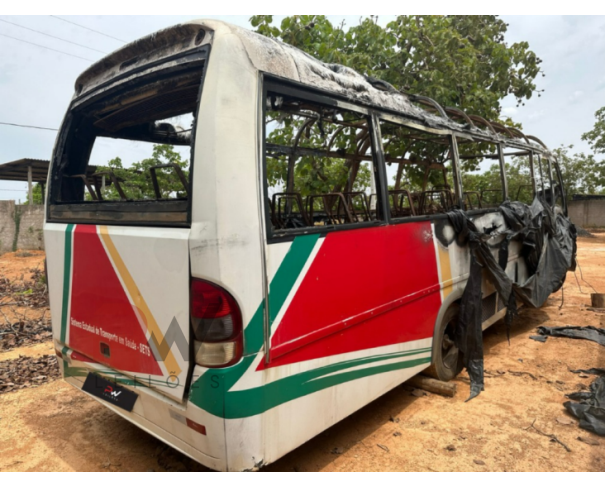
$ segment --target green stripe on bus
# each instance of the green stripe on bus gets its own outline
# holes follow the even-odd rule
[[[223,416],[228,392],[244,374],[252,364],[258,353],[262,350],[264,339],[263,327],[264,323],[264,303],[261,303],[244,331],[245,356],[239,364],[227,369],[208,370],[192,384],[189,400],[195,405],[218,416]],[[319,238],[318,234],[295,238],[269,286],[270,321],[271,325],[281,309],[309,258]]]
[[[431,357],[417,357],[418,355],[432,352],[430,347],[409,351],[386,354],[345,361],[287,377],[259,387],[240,391],[230,390],[250,367],[263,345],[263,305],[261,304],[245,330],[246,355],[240,364],[227,369],[208,370],[192,384],[189,399],[191,403],[216,416],[232,419],[254,416],[286,402],[293,400],[329,387],[372,375],[408,368],[430,363]],[[279,313],[311,254],[319,236],[296,237],[270,285],[269,296],[271,325]],[[396,362],[354,370],[346,370],[361,366],[389,360],[407,358]]]
[[[426,357],[417,357],[422,354],[429,354],[433,350],[429,347],[413,350],[359,358],[322,367],[283,378],[259,387],[238,391],[225,390],[222,386],[220,376],[215,373],[210,376],[214,378],[210,383],[210,389],[204,384],[199,381],[192,385],[191,395],[199,393],[200,397],[206,399],[200,403],[192,402],[212,414],[229,419],[237,419],[257,415],[282,404],[319,391],[331,387],[362,378],[393,371],[429,364],[431,360],[430,355]],[[408,359],[389,363],[376,365],[354,370],[349,370],[365,365],[388,361],[395,359]],[[215,401],[210,400],[216,394]],[[224,396],[224,406],[221,401]]]
[[[256,415],[287,402],[319,391],[330,387],[366,377],[396,370],[410,368],[430,363],[431,357],[423,357],[414,359],[347,371],[341,373],[324,376],[326,372],[320,369],[316,369],[272,382],[258,388],[240,391],[230,391],[226,400],[225,419],[231,419],[242,418]],[[335,364],[336,368],[342,364]]]
[[[62,310],[61,327],[60,340],[64,345],[66,340],[67,320],[71,274],[72,239],[72,235],[74,227],[74,224],[68,224],[66,228],[65,235],[64,266]]]

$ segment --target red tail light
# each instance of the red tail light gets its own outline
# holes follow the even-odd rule
[[[232,365],[240,360],[243,352],[243,341],[241,311],[234,298],[223,289],[206,281],[193,279],[191,286],[191,323],[195,340],[196,363],[209,368],[224,367]]]

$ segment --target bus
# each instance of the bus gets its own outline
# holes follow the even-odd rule
[[[529,204],[537,194],[564,215],[567,211],[560,171],[555,158],[541,141],[516,129],[416,95],[403,94],[385,82],[361,75],[347,67],[323,63],[293,47],[221,21],[203,20],[176,25],[126,45],[89,67],[79,76],[54,149],[48,179],[44,230],[54,343],[64,380],[152,435],[209,468],[224,471],[256,470],[279,458],[425,369],[440,380],[452,380],[462,367],[454,339],[460,301],[469,275],[470,249],[459,243],[447,215],[451,210],[462,208],[480,230],[496,235],[490,247],[497,252],[506,224],[497,207],[512,198]],[[488,278],[481,283],[483,329],[502,318],[507,310]],[[505,273],[521,283],[533,272],[514,239],[510,245]]]

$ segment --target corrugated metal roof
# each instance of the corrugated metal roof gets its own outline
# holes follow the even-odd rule
[[[0,165],[0,180],[7,180],[27,182],[28,180],[28,168],[32,166],[32,182],[39,183],[46,183],[49,169],[50,161],[46,160],[33,159],[28,158],[18,160],[1,164]],[[87,169],[87,174],[89,175],[97,171],[97,166],[89,165]]]
[[[0,164],[0,180],[22,181],[27,182],[28,180],[28,167],[32,166],[32,182],[45,183],[47,179],[48,170],[50,162],[51,161],[25,158],[19,160]]]

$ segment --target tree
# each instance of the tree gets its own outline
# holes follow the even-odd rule
[[[400,16],[384,28],[378,25],[375,15],[361,20],[359,24],[346,29],[344,24],[334,25],[324,16],[316,15],[286,17],[279,27],[275,26],[271,15],[256,15],[249,20],[257,32],[271,38],[275,38],[297,47],[324,62],[341,64],[350,67],[363,74],[384,80],[403,92],[426,95],[434,99],[443,106],[454,106],[492,120],[500,119],[501,99],[512,94],[520,105],[538,91],[534,81],[541,72],[539,59],[526,42],[509,45],[503,40],[508,25],[495,16]],[[318,192],[339,187],[339,181],[347,176],[348,167],[343,162],[327,168],[308,157],[296,170],[295,179],[299,182],[303,171],[309,187]],[[300,127],[285,126],[269,132],[268,142],[288,146]],[[445,153],[435,153],[435,145],[416,143],[408,158],[442,160]],[[423,172],[412,166],[403,167],[404,179],[416,186],[423,181]],[[284,181],[284,160],[268,164],[269,180]],[[404,157],[410,145],[404,140],[397,140],[388,147],[391,154]],[[464,161],[464,170],[475,171],[478,161],[474,159]],[[483,144],[476,144],[472,151],[483,150]],[[441,144],[437,150],[444,152],[448,148]]]
[[[33,204],[38,205],[44,204],[43,203],[42,186],[38,183],[33,184],[32,193]],[[25,204],[29,204],[29,191],[26,196]]]
[[[181,155],[175,151],[172,145],[160,145],[154,144],[151,157],[134,163],[128,168],[124,168],[121,158],[117,157],[109,161],[107,167],[99,166],[96,173],[112,171],[117,177],[121,187],[129,199],[136,200],[154,199],[156,198],[150,174],[150,169],[155,166],[170,164],[176,164],[181,169],[188,180],[188,173],[187,168],[190,162],[182,160]],[[185,189],[173,168],[157,169],[156,173],[159,187],[162,198],[180,198],[186,196]],[[117,200],[121,198],[114,184],[109,184],[110,179],[106,177],[107,183],[102,197],[109,200]]]
[[[605,153],[605,106],[595,113],[596,120],[594,128],[590,131],[582,135],[582,140],[588,141],[591,146],[592,150],[597,153]]]
[[[558,160],[566,193],[570,199],[573,194],[605,194],[605,161],[597,161],[594,155],[587,155],[582,152],[580,153],[570,154],[573,146],[563,146],[553,150]]]
[[[358,25],[345,29],[344,24],[333,26],[325,16],[315,15],[285,17],[280,27],[273,26],[273,15],[256,15],[249,20],[257,32],[295,46],[324,62],[341,64],[352,68],[361,73],[387,81],[400,90],[431,97],[443,106],[454,106],[492,120],[499,119],[501,111],[501,99],[512,94],[520,105],[538,91],[534,81],[539,74],[544,75],[540,69],[541,59],[530,50],[527,42],[505,43],[507,24],[496,16],[400,16],[384,28],[377,24],[377,17],[363,18]]]

